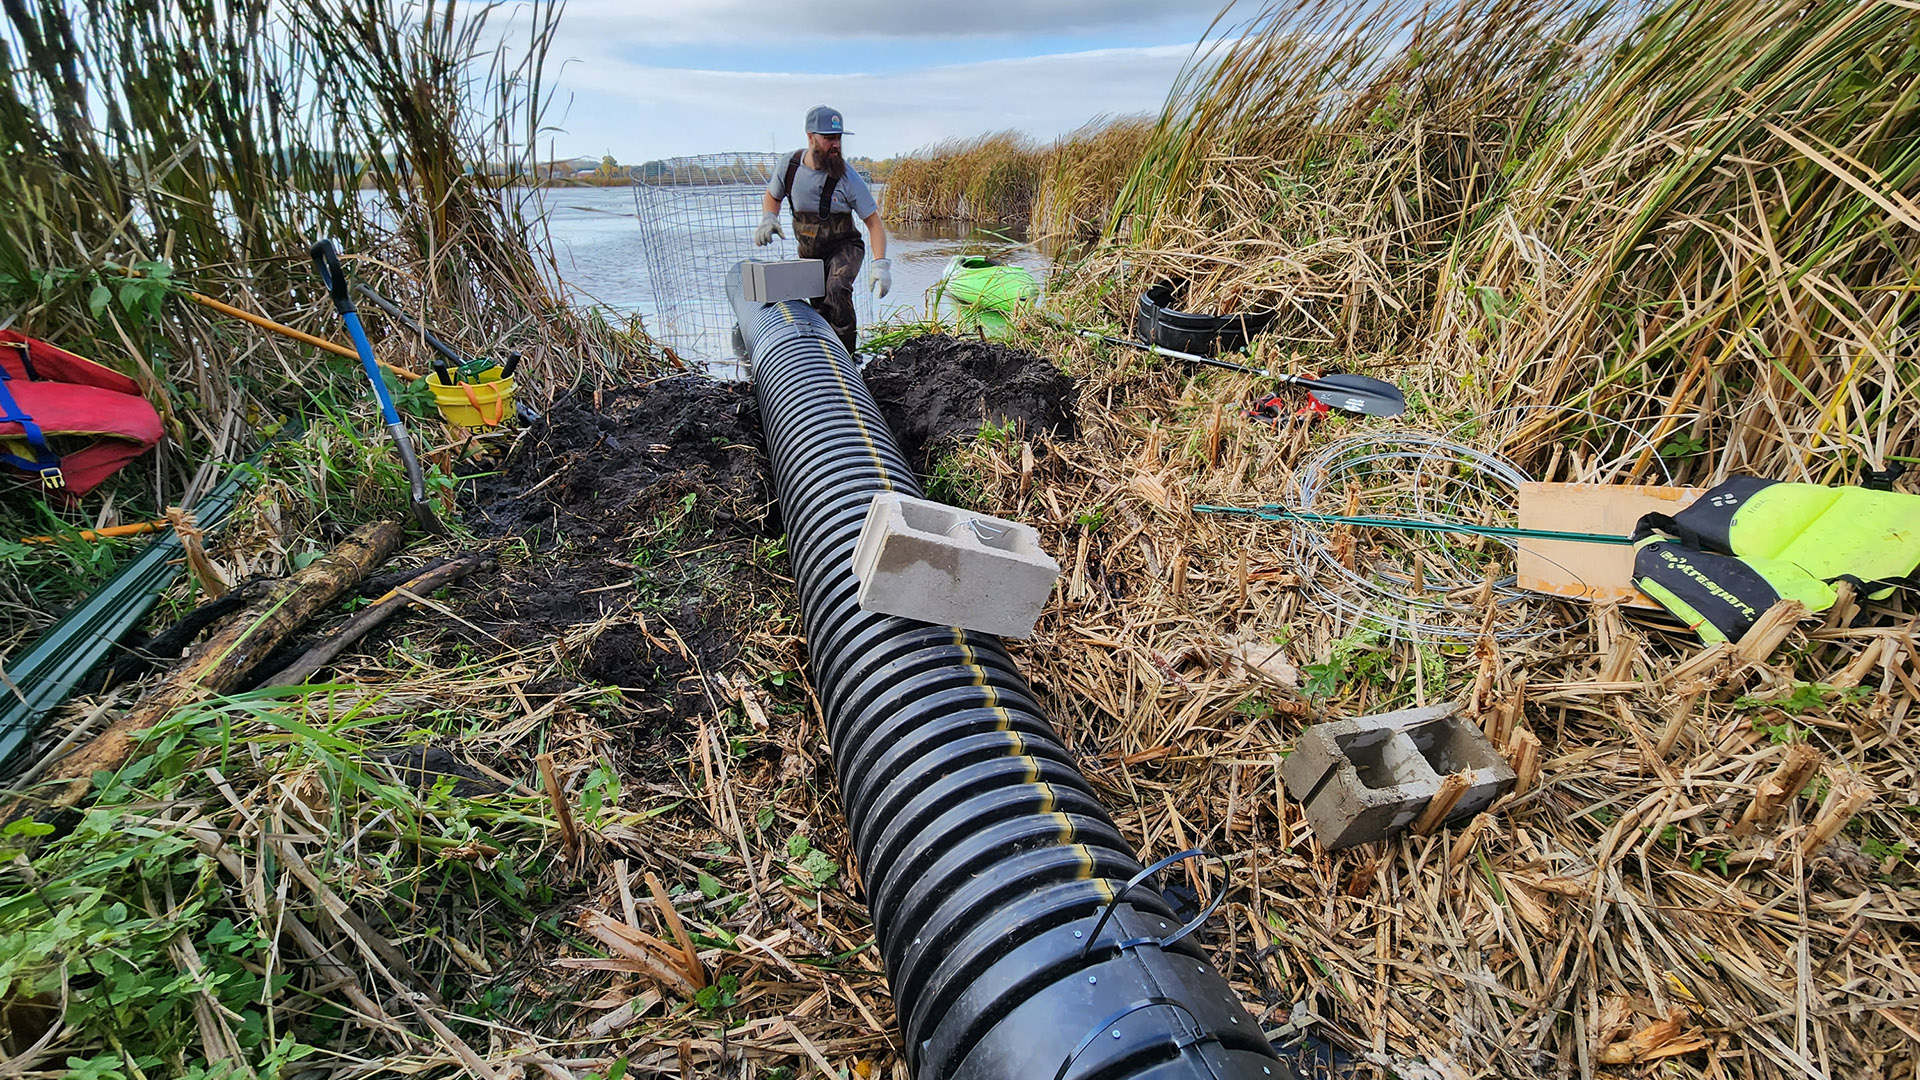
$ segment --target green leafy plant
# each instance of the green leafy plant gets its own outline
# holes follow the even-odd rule
[[[141,321],[157,320],[162,314],[171,283],[172,268],[164,262],[145,260],[133,263],[116,284],[110,284],[105,276],[95,276],[96,283],[90,292],[87,303],[90,315],[99,320],[116,298],[123,313],[140,317]],[[109,270],[121,270],[120,267],[109,265]]]
[[[1890,843],[1871,834],[1861,836],[1860,842],[1862,851],[1867,857],[1884,864],[1890,861],[1895,863],[1907,861],[1910,851],[1910,845],[1902,840]]]
[[[1332,697],[1348,682],[1356,676],[1372,678],[1377,676],[1384,654],[1374,650],[1384,636],[1379,629],[1369,624],[1362,624],[1333,642],[1326,657],[1320,661],[1308,664],[1303,668],[1306,678],[1301,690],[1309,697],[1323,699]]]
[[[709,1016],[715,1015],[735,1005],[738,999],[739,983],[735,975],[730,973],[721,975],[710,984],[696,991],[693,1004]]]
[[[959,451],[942,456],[936,463],[932,473],[927,479],[926,490],[928,499],[965,508],[974,508],[983,497],[983,485],[975,469]]]
[[[790,865],[798,872],[788,877],[790,884],[816,889],[826,888],[833,883],[839,873],[839,866],[829,856],[815,848],[804,834],[796,833],[789,838],[787,849]]]
[[[212,915],[220,894],[212,862],[186,835],[129,823],[114,805],[90,809],[73,832],[41,848],[14,871],[26,877],[0,899],[0,995],[16,1001],[69,999],[63,1021],[76,1031],[79,1044],[117,1045],[116,1051],[67,1058],[73,1074],[121,1079],[132,1071],[168,1072],[198,1045],[194,1011],[210,1001],[230,1017],[238,1044],[262,1072],[273,1074],[314,1051],[289,1034],[271,1035],[265,1006],[291,976],[264,977],[260,959],[268,948],[264,934]],[[184,930],[200,926],[198,966],[183,964],[174,949]],[[9,842],[27,839],[33,830],[10,830]],[[106,796],[126,793],[116,782],[110,782]]]
[[[604,761],[588,772],[581,782],[580,795],[587,823],[592,826],[601,820],[603,811],[617,808],[620,792],[620,783],[617,771]]]
[[[1660,447],[1658,452],[1662,458],[1677,459],[1696,456],[1706,451],[1708,447],[1704,440],[1685,432],[1678,432],[1669,437]]]
[[[1010,418],[999,424],[987,423],[980,428],[977,437],[979,442],[988,446],[1004,448],[1014,446],[1017,433],[1017,422]]]

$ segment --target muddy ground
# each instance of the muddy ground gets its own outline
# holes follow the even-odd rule
[[[664,725],[704,710],[707,699],[697,680],[734,661],[756,607],[783,602],[771,571],[771,487],[756,405],[749,388],[686,375],[598,395],[584,392],[561,401],[515,445],[496,472],[478,478],[464,518],[478,536],[501,541],[501,569],[468,585],[460,614],[503,645],[517,649],[559,642],[580,681],[619,687]]]
[[[618,688],[622,696],[621,740],[636,751],[687,730],[698,716],[713,711],[715,686],[702,677],[729,672],[756,628],[792,624],[798,608],[787,571],[774,491],[752,388],[686,374],[599,394],[584,391],[558,401],[501,456],[472,473],[459,494],[463,521],[495,558],[449,593],[451,615],[417,612],[379,630],[367,645],[408,635],[425,621],[441,628],[431,647],[435,664],[454,668],[474,656],[529,649],[553,651],[561,675],[526,686],[528,694],[552,695],[590,684]],[[989,424],[1015,423],[1025,434],[1073,435],[1074,382],[1042,358],[997,343],[938,335],[909,341],[867,369],[867,381],[910,458],[928,473],[941,453]],[[378,574],[362,591],[371,597],[419,571],[413,567]],[[288,649],[294,655],[311,642],[305,638]]]
[[[479,464],[459,491],[463,521],[493,558],[447,594],[448,614],[416,611],[375,632],[362,649],[405,638],[430,623],[433,662],[448,667],[510,650],[552,650],[562,674],[527,685],[527,694],[557,695],[587,684],[619,688],[624,702],[623,741],[636,750],[688,729],[694,718],[713,710],[715,686],[701,676],[727,672],[756,628],[794,624],[796,612],[757,404],[750,386],[684,374],[601,394],[583,391],[562,399],[496,458]],[[935,335],[911,340],[867,368],[866,379],[908,457],[927,473],[943,452],[978,433],[983,423],[1014,423],[1027,435],[1073,436],[1074,382],[1041,357],[982,340]],[[411,566],[387,568],[364,584],[362,596],[376,596],[420,571]],[[327,632],[315,626],[262,670],[276,670]]]
[[[1024,438],[1044,434],[1061,439],[1075,437],[1075,382],[1045,359],[1001,343],[937,334],[913,338],[865,368],[865,379],[910,463],[924,473],[931,472],[935,460],[956,442],[973,438],[983,426],[1015,423]]]

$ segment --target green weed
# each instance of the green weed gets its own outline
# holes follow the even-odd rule
[[[978,505],[984,497],[983,483],[975,467],[959,451],[940,457],[925,484],[926,495],[929,500],[969,509]]]
[[[484,953],[484,911],[495,906],[513,912],[519,926],[540,925],[534,908],[553,902],[545,877],[546,810],[540,799],[506,795],[454,797],[449,776],[420,791],[396,786],[380,775],[376,733],[409,730],[406,719],[336,697],[333,686],[236,694],[182,710],[143,735],[143,752],[116,772],[96,775],[94,803],[64,836],[31,821],[15,823],[0,840],[0,998],[15,1002],[67,1003],[56,1053],[70,1074],[115,1079],[145,1076],[287,1075],[322,1045],[338,1051],[344,1014],[308,989],[311,970],[287,966],[280,914],[251,902],[233,861],[260,858],[244,846],[213,850],[223,827],[216,817],[168,810],[193,806],[224,813],[227,803],[215,782],[242,787],[271,774],[299,778],[305,805],[355,841],[351,846],[289,837],[312,874],[378,927],[396,902],[425,941],[439,938],[439,925],[454,925]],[[200,1017],[209,1009],[229,1028],[244,1060],[216,1067],[205,1060]],[[312,901],[293,885],[287,917]],[[599,784],[603,806],[612,806],[618,786]],[[277,857],[251,872],[280,875]],[[511,1002],[493,1001],[494,1016]],[[199,833],[182,826],[197,818]]]
[[[716,1015],[735,1005],[738,999],[739,983],[737,976],[729,973],[721,975],[710,984],[696,992],[694,1002],[697,1007],[710,1016]]]
[[[1347,684],[1356,678],[1377,682],[1383,679],[1384,666],[1390,658],[1389,654],[1376,648],[1385,637],[1381,630],[1370,624],[1363,624],[1333,642],[1325,659],[1305,666],[1304,671],[1307,677],[1302,689],[1307,696],[1320,699],[1332,698]]]
[[[829,887],[837,877],[840,871],[839,865],[823,852],[815,848],[804,834],[796,833],[789,838],[787,852],[792,872],[784,877],[790,885],[805,889],[821,889]]]

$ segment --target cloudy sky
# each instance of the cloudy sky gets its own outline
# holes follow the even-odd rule
[[[694,153],[787,149],[800,145],[805,111],[814,104],[830,103],[846,117],[848,154],[887,157],[943,139],[1011,128],[1049,139],[1102,116],[1157,112],[1177,72],[1217,13],[1222,0],[968,0],[964,3],[867,0],[569,0],[549,61],[562,62],[549,121],[557,128],[542,142],[559,156],[611,153],[623,163]]]

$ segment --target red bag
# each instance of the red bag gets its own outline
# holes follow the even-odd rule
[[[37,475],[44,490],[84,495],[158,442],[162,430],[159,416],[132,379],[52,345],[9,330],[0,330],[0,463]],[[50,440],[60,438],[63,451],[57,453]]]

